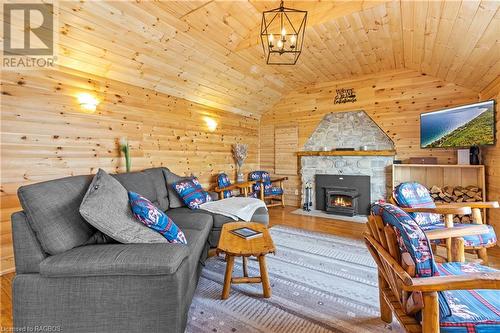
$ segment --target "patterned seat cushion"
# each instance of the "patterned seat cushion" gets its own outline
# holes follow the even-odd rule
[[[468,247],[476,247],[481,246],[492,245],[497,242],[497,238],[494,230],[492,226],[487,225],[489,231],[487,233],[479,235],[472,235],[464,236],[465,246]],[[434,224],[422,226],[423,231],[440,229],[444,229],[445,227],[444,223],[438,223]],[[463,228],[467,228],[475,224],[454,224],[454,228],[458,228],[459,229]],[[445,243],[445,239],[441,240],[437,240],[436,243]]]
[[[500,332],[500,290],[454,290],[452,291],[446,291],[443,293],[451,309],[452,315],[440,320],[440,333],[489,333]],[[455,263],[449,263],[439,264],[438,269],[439,273],[444,276],[455,275],[461,275],[478,272],[495,272],[496,270],[476,264],[470,263]]]
[[[421,184],[414,182],[406,182],[400,184],[394,189],[393,196],[398,206],[405,208],[419,208],[423,207],[428,208],[435,208],[436,206],[427,189]],[[441,217],[439,214],[423,213],[409,213],[410,216],[421,226],[437,223],[441,222]]]
[[[217,177],[217,184],[219,188],[221,188],[226,187],[231,185],[231,183],[228,176],[224,173],[220,173]],[[233,196],[233,194],[232,190],[227,190],[223,191],[223,196],[224,198],[228,198]]]
[[[190,179],[184,179],[179,181],[172,184],[173,187],[182,199],[187,206],[192,209],[198,209],[200,205],[206,202],[213,201],[209,193],[203,190],[197,178],[194,177]]]
[[[372,213],[381,217],[384,223],[393,226],[397,236],[401,253],[409,253],[415,263],[417,277],[429,277],[439,275],[439,273],[433,255],[428,238],[418,224],[406,213],[400,208],[390,204],[384,203],[377,203],[372,206]],[[451,314],[448,304],[442,293],[439,293],[440,316],[445,317]]]

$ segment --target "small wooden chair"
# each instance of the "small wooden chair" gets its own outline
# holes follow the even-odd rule
[[[392,202],[408,213],[420,226],[425,231],[436,230],[446,228],[467,228],[473,225],[479,225],[483,224],[481,210],[487,208],[499,208],[499,204],[495,201],[489,202],[471,202],[440,204],[436,205],[429,192],[425,186],[415,182],[405,182],[397,186],[393,191]],[[479,258],[483,260],[483,264],[488,265],[487,248],[495,246],[497,242],[496,234],[492,226],[487,225],[484,233],[480,235],[468,235],[464,236],[465,250],[476,252]],[[472,224],[458,223],[454,223],[453,219],[456,214],[463,215],[472,214]],[[442,242],[447,248],[447,259],[450,260],[451,252],[451,239],[448,238]],[[442,222],[441,215],[445,216]]]
[[[280,206],[285,207],[284,194],[284,181],[288,180],[288,177],[284,177],[276,179],[271,179],[269,173],[266,171],[254,171],[249,173],[248,177],[249,181],[255,181],[255,184],[253,185],[253,189],[257,194],[260,199],[265,202],[267,207]],[[279,183],[279,186],[273,186],[273,183]]]
[[[379,293],[381,320],[391,324],[393,313],[407,332],[440,333],[451,333],[465,327],[464,332],[474,332],[482,325],[498,326],[500,332],[500,319],[497,313],[500,309],[500,272],[488,267],[464,262],[464,243],[463,236],[485,233],[486,226],[476,225],[466,229],[451,228],[432,231],[425,233],[411,217],[399,208],[390,204],[375,204],[372,208],[372,214],[369,218],[368,231],[363,234],[367,247],[378,267]],[[440,264],[435,263],[429,240],[452,238],[453,262]],[[453,302],[451,307],[449,300]]]
[[[237,183],[232,184],[230,181],[228,176],[224,173],[219,173],[216,177],[217,186],[213,190],[219,194],[219,199],[229,198],[230,197],[237,196],[252,197],[257,198],[257,193],[252,191],[252,187],[255,183],[255,181],[249,181]],[[233,191],[237,190],[239,192],[235,195]]]

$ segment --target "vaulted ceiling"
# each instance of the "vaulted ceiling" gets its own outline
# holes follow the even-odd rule
[[[500,1],[285,1],[286,6],[309,11],[303,54],[295,66],[270,66],[265,64],[259,36],[261,11],[279,6],[279,1],[118,1],[114,2],[98,1],[59,2],[59,65],[68,67],[162,92],[229,111],[258,116],[269,109],[287,92],[316,82],[337,80],[402,68],[410,68],[479,91],[500,76]]]

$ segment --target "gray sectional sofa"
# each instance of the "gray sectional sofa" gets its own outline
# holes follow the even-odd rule
[[[168,214],[183,231],[188,241],[188,245],[172,244],[120,244],[99,232],[86,222],[79,214],[79,207],[93,176],[74,176],[21,187],[18,192],[23,211],[14,213],[12,219],[16,272],[13,284],[13,296],[14,326],[19,327],[47,326],[58,332],[183,332],[186,326],[188,312],[208,250],[216,246],[223,223],[232,222],[229,218],[199,210],[195,211],[179,206],[179,198],[174,198],[166,180],[178,178],[166,168],[154,168],[138,172],[114,175],[126,189],[143,195]],[[268,224],[267,210],[259,209],[254,215],[253,220]]]

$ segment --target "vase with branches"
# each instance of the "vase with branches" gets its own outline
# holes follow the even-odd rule
[[[248,150],[248,146],[249,145],[245,144],[238,143],[233,145],[233,150],[232,148],[234,158],[236,162],[237,170],[237,182],[243,182],[244,180],[244,176],[241,170],[245,160],[247,157]]]
[[[121,152],[123,152],[125,158],[126,168],[126,172],[130,172],[131,170],[131,165],[130,148],[128,143],[128,139],[126,137],[122,137],[121,139],[120,137],[120,148]]]

